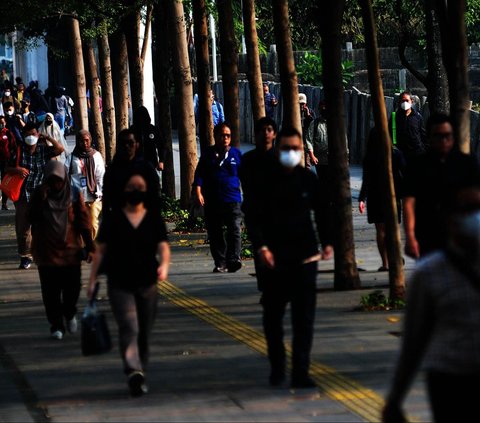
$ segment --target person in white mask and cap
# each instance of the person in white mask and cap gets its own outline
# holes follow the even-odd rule
[[[27,217],[27,213],[31,196],[36,187],[42,184],[45,164],[54,157],[59,155],[64,151],[64,147],[55,139],[47,135],[39,134],[35,124],[29,123],[23,128],[24,141],[12,155],[9,162],[9,166],[6,170],[7,173],[16,173],[20,175],[24,178],[20,198],[14,203],[16,212],[15,219],[18,252],[20,256],[20,269],[26,269],[30,268],[32,262],[31,247],[31,226]],[[51,147],[47,145],[47,141],[51,143]]]
[[[423,118],[421,114],[415,110],[411,92],[405,91],[400,94],[398,102],[398,107],[397,111],[392,113],[389,123],[389,127],[390,133],[394,147],[398,148],[402,152],[407,164],[413,159],[423,153],[427,150],[427,141]]]
[[[250,239],[257,256],[259,266],[263,266],[261,283],[263,314],[263,323],[271,369],[269,381],[272,386],[280,386],[284,384],[286,376],[286,352],[283,340],[283,319],[287,304],[291,303],[291,312],[293,335],[291,377],[290,382],[292,388],[315,388],[315,381],[309,377],[310,354],[313,338],[313,329],[315,310],[317,263],[321,259],[331,258],[333,254],[331,228],[326,207],[327,197],[322,191],[315,174],[301,166],[303,155],[303,145],[301,133],[296,128],[283,128],[278,135],[275,146],[275,159],[269,164],[265,162],[265,168],[258,179],[258,186],[252,194],[250,206],[245,209],[245,221]],[[311,219],[312,211],[315,217],[316,229]],[[322,252],[318,247],[320,240]]]

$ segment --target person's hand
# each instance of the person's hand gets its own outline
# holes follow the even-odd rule
[[[333,255],[334,251],[333,246],[328,244],[323,247],[321,256],[321,260],[329,260],[333,258]]]
[[[91,263],[93,260],[93,258],[95,254],[95,252],[89,252],[87,256],[86,261],[87,263]]]
[[[93,298],[94,292],[95,292],[96,282],[95,280],[91,280],[87,288],[87,297],[90,302]]]
[[[365,211],[365,203],[364,201],[360,201],[359,204],[359,211],[362,215]]]
[[[198,203],[200,206],[204,206],[205,205],[205,201],[203,195],[201,193],[197,193],[197,197],[196,199]]]
[[[258,250],[258,257],[262,265],[272,270],[275,266],[275,262],[273,253],[266,247],[262,247],[262,248]]]
[[[21,167],[17,167],[16,170],[17,174],[19,174],[22,178],[26,178],[28,176],[29,172],[29,170],[25,168]]]
[[[406,239],[405,250],[405,254],[408,256],[416,259],[420,257],[420,247],[415,237],[407,237]]]
[[[157,168],[158,170],[163,171],[164,169],[164,164],[163,162],[159,162]]]
[[[310,156],[311,163],[314,165],[317,165],[318,163],[318,158],[312,153]]]
[[[157,276],[158,280],[163,281],[164,281],[167,279],[168,275],[168,265],[164,264],[161,264],[157,269]]]

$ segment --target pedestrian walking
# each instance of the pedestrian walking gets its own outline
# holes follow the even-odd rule
[[[14,135],[10,131],[6,126],[6,121],[4,116],[0,115],[0,174],[2,181],[5,175],[5,171],[11,156],[17,148],[17,146]],[[7,202],[8,198],[2,191],[2,210],[8,210]]]
[[[72,185],[81,193],[89,212],[92,229],[92,237],[95,238],[98,231],[100,214],[102,210],[103,180],[105,172],[105,165],[101,153],[96,150],[92,147],[92,138],[90,133],[86,130],[80,130],[76,135],[76,144],[72,153],[68,156],[66,164]]]
[[[34,191],[31,200],[28,215],[28,220],[32,228],[32,249],[33,257],[39,273],[43,301],[47,318],[50,325],[50,334],[53,339],[59,340],[63,338],[66,328],[71,334],[77,331],[76,307],[81,287],[81,262],[84,257],[90,261],[94,246],[91,236],[91,228],[87,210],[81,197],[77,197],[76,201],[72,201],[70,183],[65,166],[60,162],[52,160],[45,165],[43,182]]]
[[[274,119],[275,109],[276,108],[278,104],[278,100],[274,94],[270,92],[268,83],[263,83],[264,100],[265,108],[265,116],[273,120]]]
[[[199,205],[204,207],[205,215],[205,221],[210,244],[211,253],[214,260],[214,273],[237,272],[241,267],[241,223],[242,219],[239,169],[241,162],[241,151],[231,145],[231,129],[228,123],[222,122],[214,128],[215,145],[207,148],[201,156],[196,169],[193,185],[195,189],[196,199]],[[226,238],[223,231],[224,224],[226,228]]]
[[[27,216],[31,196],[36,188],[42,183],[44,175],[44,167],[52,158],[61,154],[64,150],[62,145],[56,140],[48,136],[39,134],[34,124],[27,124],[24,128],[24,140],[18,149],[11,155],[9,164],[6,170],[7,173],[16,173],[24,178],[24,182],[22,186],[20,197],[15,203],[15,227],[17,240],[18,250],[20,257],[19,269],[29,269],[32,263],[31,244],[31,224]],[[48,140],[52,145],[48,147],[47,142]]]
[[[457,194],[450,198],[447,225],[447,246],[420,260],[408,285],[407,305],[402,336],[402,345],[393,380],[383,413],[383,421],[387,423],[402,421],[403,415],[402,406],[409,388],[421,364],[426,371],[426,381],[434,422],[475,421],[478,415],[478,392],[477,384],[480,374],[480,187],[461,188]]]
[[[170,260],[170,253],[165,224],[156,207],[156,199],[148,185],[149,176],[137,168],[132,170],[122,187],[123,208],[114,209],[103,218],[97,238],[98,247],[92,264],[87,295],[90,300],[95,290],[99,266],[101,262],[107,276],[108,294],[115,319],[118,325],[120,352],[122,357],[124,370],[132,396],[139,396],[147,392],[146,373],[149,356],[149,342],[157,307],[157,280],[163,281],[167,278]]]
[[[320,239],[323,249],[327,249],[332,243],[328,218],[325,214],[326,195],[321,192],[316,175],[301,166],[303,151],[302,135],[294,128],[283,128],[278,135],[275,148],[275,160],[263,174],[263,178],[256,183],[260,186],[252,193],[256,196],[245,209],[245,220],[252,245],[257,254],[259,263],[263,268],[261,286],[262,291],[263,323],[271,369],[269,381],[272,386],[283,385],[286,375],[286,354],[283,339],[283,319],[287,304],[290,303],[293,332],[291,386],[295,388],[315,387],[314,381],[309,377],[310,355],[312,344],[315,313],[317,262],[322,258],[318,246]],[[312,212],[315,216],[316,232],[312,220]]]

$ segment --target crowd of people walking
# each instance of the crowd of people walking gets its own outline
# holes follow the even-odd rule
[[[162,216],[159,173],[165,166],[165,145],[145,106],[133,111],[133,126],[118,133],[114,160],[107,166],[87,129],[77,127],[74,151],[69,151],[65,138],[65,122],[71,122],[71,104],[62,89],[51,89],[47,100],[34,82],[26,86],[18,77],[15,85],[4,80],[0,106],[0,176],[15,175],[23,179],[19,197],[14,199],[16,236],[21,270],[28,270],[34,262],[38,270],[42,297],[52,339],[59,340],[78,330],[77,305],[81,290],[81,261],[92,262],[86,296],[91,300],[97,291],[98,275],[106,274],[109,300],[118,329],[121,358],[131,395],[138,396],[147,392],[146,372],[148,368],[150,339],[157,308],[157,282],[169,277],[170,251],[166,226]],[[308,106],[306,94],[299,94],[302,128],[284,127],[279,131],[272,115],[278,101],[264,84],[268,115],[255,122],[255,148],[244,154],[232,144],[232,128],[223,116],[223,108],[209,91],[214,121],[214,144],[201,152],[191,189],[198,206],[203,208],[214,273],[233,273],[242,269],[242,230],[246,230],[252,247],[270,368],[269,384],[280,387],[287,381],[287,357],[284,341],[283,318],[290,303],[293,332],[290,385],[296,389],[316,386],[309,373],[316,307],[316,280],[318,261],[333,258],[336,242],[332,231],[336,197],[332,194],[326,103],[320,101],[318,118]],[[453,137],[453,122],[448,115],[432,114],[425,126],[410,92],[403,92],[389,123],[395,187],[400,222],[402,208],[406,243],[405,254],[422,261],[414,275],[409,300],[413,306],[407,313],[406,334],[395,380],[383,415],[387,422],[401,415],[401,403],[418,363],[425,354],[431,365],[430,379],[441,384],[433,389],[435,413],[445,412],[442,398],[448,398],[451,380],[457,384],[465,379],[465,368],[457,360],[429,351],[454,341],[443,318],[429,315],[430,306],[442,314],[455,307],[456,298],[448,279],[463,271],[460,300],[475,297],[471,304],[478,304],[479,289],[468,281],[478,274],[478,221],[480,169],[476,159],[460,152]],[[363,183],[359,198],[359,209],[376,228],[381,271],[390,270],[385,244],[385,177],[379,165],[381,159],[378,129],[371,129],[363,167]],[[476,373],[480,370],[480,353],[466,342],[462,353]],[[440,301],[440,288],[427,281],[438,277],[451,300]],[[458,312],[466,327],[475,328],[478,323]],[[5,192],[2,196],[2,211],[8,208]],[[423,325],[411,323],[419,317]],[[438,325],[439,333],[429,338]]]

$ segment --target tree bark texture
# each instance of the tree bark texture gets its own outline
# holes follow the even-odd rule
[[[356,289],[360,287],[360,281],[355,259],[352,210],[349,167],[347,149],[345,144],[346,134],[343,96],[344,88],[342,83],[341,50],[341,26],[345,0],[336,0],[328,2],[328,7],[323,9],[320,22],[322,42],[322,53],[324,88],[327,116],[327,125],[330,181],[332,185],[334,210],[334,237],[335,263],[334,290],[341,290]]]
[[[99,57],[103,86],[103,113],[104,123],[105,145],[105,153],[106,163],[109,164],[113,157],[115,152],[116,132],[116,122],[115,115],[114,96],[110,55],[110,48],[107,33],[100,35],[98,42]]]
[[[283,111],[282,126],[296,128],[300,133],[302,132],[298,93],[298,80],[294,61],[293,50],[290,31],[288,1],[286,0],[272,0],[273,18],[275,37],[277,47],[279,68],[283,103]]]
[[[105,154],[105,143],[102,119],[99,102],[99,93],[97,87],[98,74],[96,60],[92,41],[86,41],[85,47],[89,79],[90,91],[89,89],[90,95],[89,99],[90,101],[90,112],[92,136],[96,143],[96,149],[101,153],[104,160],[106,159]]]
[[[194,27],[194,37],[196,57],[197,79],[198,103],[198,115],[199,135],[201,151],[203,151],[209,146],[213,144],[213,131],[212,108],[212,103],[209,95],[210,85],[210,78],[208,38],[207,10],[205,0],[192,0]]]
[[[442,41],[443,60],[447,73],[449,85],[450,103],[450,109],[454,124],[454,133],[456,141],[461,151],[468,154],[470,150],[470,101],[468,77],[468,52],[465,23],[466,0],[435,0],[440,24],[440,30]]]
[[[190,202],[193,178],[197,162],[197,151],[193,103],[193,84],[189,60],[184,13],[183,2],[176,0],[168,0],[169,15],[173,40],[172,46],[174,65],[176,100],[178,107],[178,130],[180,157],[180,182],[181,188],[180,201],[182,208],[187,208]]]
[[[243,18],[245,39],[247,55],[247,76],[249,83],[252,112],[254,121],[255,122],[266,115],[265,108],[261,68],[255,17],[255,7],[254,0],[243,0]]]
[[[382,152],[383,163],[379,164],[383,167],[385,176],[383,189],[386,200],[384,207],[386,219],[386,240],[389,268],[390,300],[405,299],[405,279],[401,248],[400,228],[398,222],[398,214],[392,168],[392,142],[390,138],[380,70],[377,41],[375,30],[375,25],[371,0],[361,0],[365,37],[368,74],[375,125],[379,138],[380,144],[376,145]]]
[[[130,82],[131,102],[133,111],[143,105],[143,98],[144,94],[143,89],[143,62],[141,57],[140,42],[140,10],[139,9],[130,13],[124,18],[123,25],[123,30],[126,42],[128,55],[128,62]]]
[[[112,77],[114,92],[115,115],[116,125],[116,133],[118,133],[129,126],[129,115],[128,117],[129,101],[128,58],[125,36],[122,31],[118,31],[110,36],[111,61],[112,67]]]
[[[428,65],[428,79],[427,84],[429,109],[430,113],[450,113],[450,104],[448,82],[446,70],[442,60],[442,53],[440,28],[436,11],[434,5],[434,0],[425,0],[426,31],[426,46]]]
[[[224,103],[225,119],[230,124],[232,135],[231,142],[232,146],[239,146],[240,142],[239,100],[238,77],[238,45],[235,38],[233,15],[232,4],[231,0],[217,0],[218,18],[220,41],[223,95],[224,93]]]
[[[71,48],[70,52],[72,59],[75,82],[74,86],[75,88],[73,95],[75,104],[75,115],[74,119],[77,131],[81,129],[88,130],[88,119],[86,93],[86,83],[81,36],[79,23],[77,19],[69,17],[66,18],[68,22]]]
[[[154,9],[154,17],[152,27],[152,34],[154,51],[153,58],[154,73],[153,74],[156,96],[158,103],[158,126],[165,143],[165,154],[164,169],[162,172],[162,191],[167,197],[175,199],[176,195],[172,139],[169,81],[171,52],[169,44],[169,38],[170,34],[167,16],[167,3],[164,1],[158,4]]]

